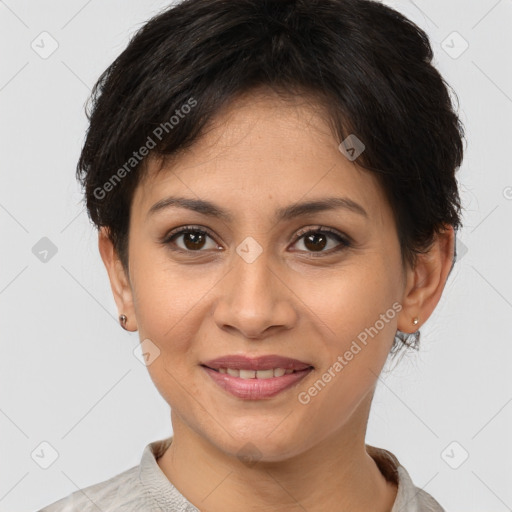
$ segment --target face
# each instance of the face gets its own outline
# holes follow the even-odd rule
[[[254,94],[237,100],[217,118],[205,137],[158,172],[159,162],[150,161],[148,175],[138,186],[132,202],[129,237],[130,294],[141,341],[148,339],[160,352],[147,368],[155,385],[172,410],[174,419],[227,454],[237,454],[247,444],[257,447],[263,460],[280,460],[303,452],[322,440],[366,422],[360,411],[371,395],[394,339],[404,285],[398,237],[391,209],[376,178],[343,155],[321,114],[306,103],[285,103],[273,95]],[[229,374],[205,368],[204,364],[224,356],[255,358],[270,355],[294,359],[296,372],[272,377],[272,383],[248,383],[236,375],[237,360],[219,364],[232,367]],[[215,208],[175,202],[151,211],[154,205],[170,197],[207,202]],[[302,204],[328,201],[332,203],[308,208],[290,208]],[[294,363],[275,360],[272,366],[279,367]],[[300,372],[298,361],[308,368]]]

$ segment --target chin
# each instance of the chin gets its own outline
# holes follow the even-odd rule
[[[286,429],[276,429],[274,425],[263,419],[260,421],[254,421],[248,428],[248,426],[242,431],[230,425],[225,426],[227,432],[223,431],[220,439],[210,439],[219,449],[229,456],[238,458],[240,461],[249,466],[253,465],[257,462],[277,462],[289,459],[297,454],[297,448],[302,445],[304,439],[298,439],[290,432],[288,423]],[[281,422],[286,416],[287,415],[281,417]],[[231,436],[228,432],[234,433]]]

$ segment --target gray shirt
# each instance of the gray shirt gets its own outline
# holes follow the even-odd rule
[[[130,512],[134,511],[169,512],[198,512],[199,510],[182,495],[167,478],[158,465],[157,460],[165,451],[172,442],[172,436],[148,444],[144,449],[140,464],[129,469],[105,481],[78,490],[37,512]],[[391,512],[445,512],[436,500],[427,493],[414,485],[408,473],[392,453],[384,449],[366,445],[369,455],[373,458],[386,479],[398,485],[397,496]]]

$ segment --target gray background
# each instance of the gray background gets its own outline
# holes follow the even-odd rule
[[[97,236],[83,211],[74,171],[87,126],[83,106],[98,75],[125,48],[129,37],[144,21],[170,2],[143,0],[6,1],[0,3],[1,64],[0,69],[0,106],[1,110],[0,221],[2,236],[0,275],[0,512],[33,511],[78,489],[106,479],[138,463],[145,444],[172,434],[168,406],[157,392],[137,354],[138,334],[121,330],[107,277],[97,249]],[[467,130],[468,146],[459,179],[465,212],[458,243],[460,256],[437,310],[422,328],[422,350],[404,357],[398,365],[388,364],[380,380],[369,423],[367,442],[393,451],[417,484],[436,497],[448,511],[512,511],[512,393],[511,376],[512,250],[510,222],[512,215],[512,174],[510,164],[512,96],[511,49],[512,0],[409,0],[391,3],[428,32],[435,51],[437,66],[459,95],[461,116]]]

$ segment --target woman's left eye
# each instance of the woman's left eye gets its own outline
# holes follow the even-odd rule
[[[296,235],[293,245],[301,242],[305,248],[305,252],[320,253],[329,253],[336,252],[350,246],[351,244],[348,238],[335,231],[328,228],[316,228],[318,229],[302,230]],[[176,250],[180,250],[186,252],[202,252],[201,249],[219,249],[218,245],[207,231],[194,227],[183,227],[168,234],[162,242],[164,245],[173,244],[177,246]],[[329,241],[335,240],[339,244],[333,243],[334,247],[328,247]],[[208,248],[207,240],[211,239],[211,244]],[[176,241],[181,240],[181,245]]]
[[[294,243],[302,242],[303,246],[307,248],[307,252],[319,253],[331,253],[336,252],[350,246],[351,244],[347,238],[335,231],[327,228],[320,228],[312,230],[304,231],[299,232]],[[334,251],[332,247],[327,250],[324,250],[328,244],[329,239],[334,239],[338,241],[338,244],[334,244]]]

